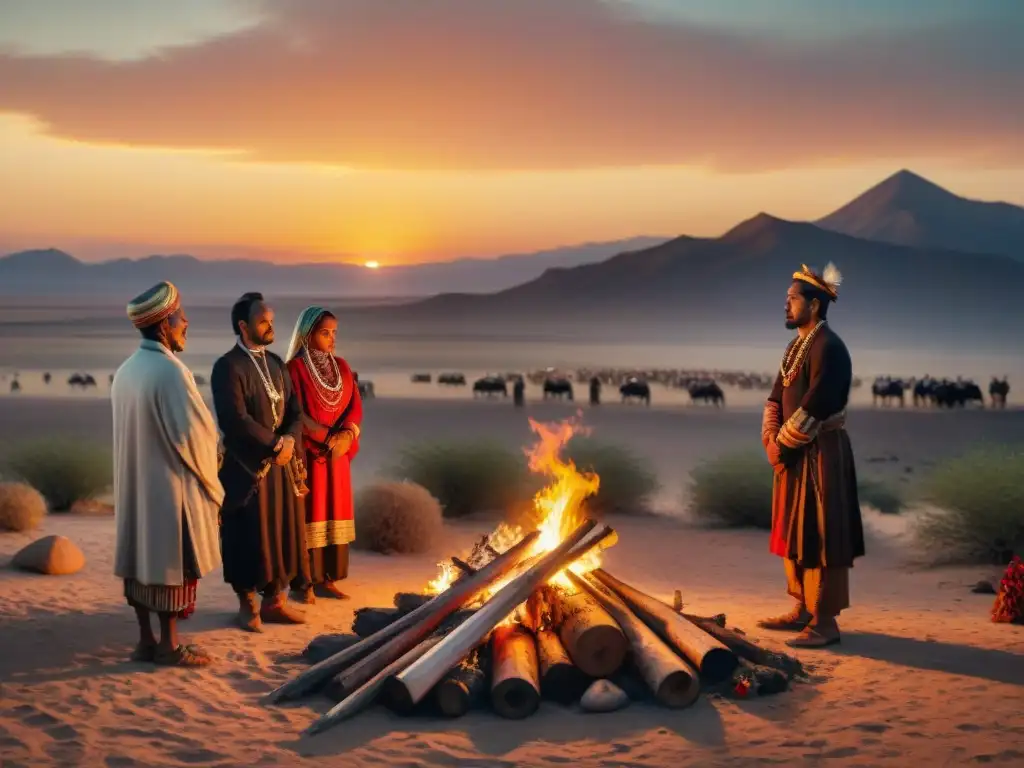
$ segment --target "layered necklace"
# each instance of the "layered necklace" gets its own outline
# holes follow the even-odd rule
[[[342,376],[336,360],[333,354],[311,349],[304,344],[304,358],[305,364],[314,382],[314,389],[319,400],[328,409],[334,409],[340,403],[344,393]]]
[[[246,353],[252,362],[259,375],[271,406],[271,410],[275,429],[279,424],[278,404],[283,397],[274,384],[265,353],[265,347],[258,347],[252,350],[239,340],[238,344]]]
[[[825,321],[821,319],[803,340],[792,344],[784,356],[780,369],[784,387],[788,387],[792,384],[801,368],[805,359],[811,343],[820,329],[825,325]]]

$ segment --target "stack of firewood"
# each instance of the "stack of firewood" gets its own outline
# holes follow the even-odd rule
[[[461,575],[438,595],[396,593],[393,608],[365,608],[357,611],[351,635],[323,635],[312,641],[304,654],[315,664],[268,695],[271,702],[282,702],[321,690],[338,703],[305,731],[316,733],[378,701],[399,713],[430,712],[457,718],[473,708],[488,706],[503,718],[525,718],[537,710],[542,698],[568,705],[582,700],[585,709],[600,711],[598,690],[612,690],[625,700],[653,700],[666,707],[681,708],[691,705],[703,690],[739,697],[780,692],[804,673],[798,661],[750,642],[737,630],[726,628],[725,615],[708,618],[683,613],[678,599],[675,609],[598,569],[580,576],[567,567],[594,548],[615,540],[612,529],[588,520],[549,553],[531,556],[538,534],[530,533],[504,553],[481,559],[479,546],[467,560],[451,558]],[[562,571],[570,583],[551,579]]]

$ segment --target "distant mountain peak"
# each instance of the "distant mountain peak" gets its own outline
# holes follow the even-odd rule
[[[857,237],[906,246],[954,250],[969,253],[992,253],[1021,258],[1024,254],[1024,208],[1006,203],[978,201],[962,197],[907,169],[902,169],[872,187],[845,205],[814,223],[822,228]]]
[[[721,236],[720,240],[726,243],[734,244],[743,242],[760,241],[814,228],[813,226],[802,222],[795,222],[783,219],[764,212],[760,212],[754,216],[741,222]]]
[[[51,247],[42,249],[33,249],[12,253],[5,256],[0,256],[0,262],[5,262],[9,268],[56,268],[80,266],[82,263],[72,255],[59,249]]]

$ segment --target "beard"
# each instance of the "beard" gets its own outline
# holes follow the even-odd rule
[[[254,339],[255,343],[261,346],[267,346],[273,343],[275,338],[274,328],[270,328],[259,337]]]
[[[791,319],[787,318],[785,322],[785,327],[789,330],[793,330],[798,328],[802,325],[797,319]]]

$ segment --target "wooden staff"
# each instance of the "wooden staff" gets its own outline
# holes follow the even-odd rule
[[[513,570],[530,550],[540,533],[533,530],[515,545],[474,574],[454,583],[450,588],[416,610],[412,611],[368,638],[307,669],[269,694],[267,700],[273,703],[294,699],[318,687],[350,664],[380,650],[392,640],[400,640],[389,648],[390,657],[382,657],[382,668],[422,641],[450,615],[463,606],[478,593]]]
[[[541,629],[535,634],[538,654],[541,693],[544,698],[563,704],[569,704],[580,698],[590,682],[589,678],[580,668],[573,664],[557,633],[549,629]]]
[[[694,703],[699,696],[700,685],[697,673],[662,641],[649,627],[631,613],[628,607],[612,592],[595,579],[580,577],[570,572],[568,576],[574,584],[590,593],[618,622],[629,639],[636,663],[642,676],[660,704],[673,708],[684,708]]]
[[[660,601],[634,588],[601,569],[596,569],[590,574],[619,597],[631,611],[656,633],[668,645],[687,659],[700,673],[702,679],[712,685],[730,679],[740,662],[736,654],[723,644]]]
[[[389,676],[396,673],[416,660],[440,642],[443,636],[435,635],[428,638],[383,669],[320,717],[303,731],[303,735],[313,735],[329,728],[335,724],[353,716],[372,704],[379,694],[383,685]]]
[[[491,696],[491,702],[494,709],[500,716],[510,719],[522,719],[536,712],[540,702],[540,685],[537,650],[534,636],[521,625],[508,624],[495,627],[491,640],[493,666]]]
[[[391,679],[387,685],[392,691],[388,698],[399,711],[410,711],[446,673],[519,605],[528,599],[534,589],[588,551],[612,529],[603,526],[587,539],[596,524],[588,519],[567,538],[530,568],[496,593],[470,618],[427,654]]]

